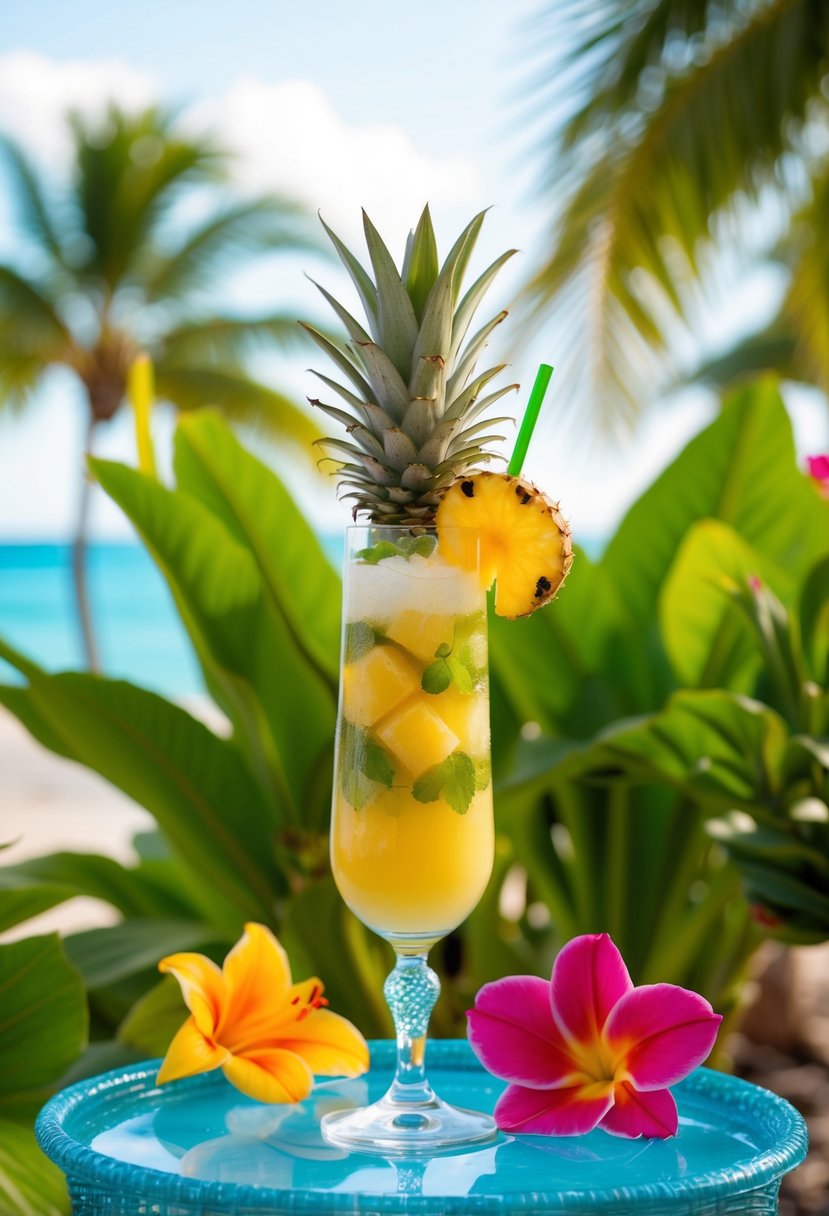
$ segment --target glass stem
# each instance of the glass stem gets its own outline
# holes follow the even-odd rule
[[[434,1094],[426,1078],[425,1057],[428,1026],[431,1013],[440,992],[440,984],[437,974],[428,965],[426,952],[419,954],[397,954],[396,966],[387,978],[384,987],[384,994],[395,1024],[397,1047],[397,1063],[395,1077],[386,1099],[396,1103],[411,1105],[434,1102]]]

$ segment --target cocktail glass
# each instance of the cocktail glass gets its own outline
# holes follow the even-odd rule
[[[393,946],[398,959],[383,988],[397,1032],[397,1068],[391,1087],[380,1101],[356,1111],[335,1112],[323,1119],[323,1133],[331,1142],[355,1150],[408,1155],[491,1139],[496,1129],[491,1116],[450,1106],[433,1093],[425,1072],[426,1028],[441,985],[426,959],[431,947],[470,915],[484,891],[492,870],[494,838],[490,753],[486,599],[475,564],[479,539],[473,531],[456,536],[468,558],[464,571],[445,562],[434,530],[371,525],[349,528],[345,563],[342,665],[331,833],[332,869],[342,898],[359,919]]]

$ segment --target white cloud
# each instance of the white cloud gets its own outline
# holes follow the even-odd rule
[[[29,153],[49,166],[67,157],[70,146],[65,120],[65,113],[71,109],[90,117],[100,114],[108,102],[114,101],[128,108],[141,108],[157,98],[157,85],[151,78],[118,59],[58,62],[27,50],[18,50],[0,56],[0,128],[23,145]]]
[[[420,151],[401,127],[386,123],[345,123],[321,88],[309,81],[300,79],[271,83],[250,75],[238,79],[223,93],[185,108],[181,119],[191,131],[213,130],[236,157],[235,178],[244,189],[284,192],[323,212],[325,218],[352,240],[359,230],[360,207],[365,206],[389,243],[400,245],[427,198],[438,214],[459,207],[464,213],[481,200],[483,182],[477,166],[460,156]],[[0,55],[0,128],[17,140],[44,165],[60,164],[70,152],[64,116],[70,108],[90,117],[100,113],[111,100],[129,108],[139,108],[159,99],[158,83],[120,59],[59,62],[24,49]]]
[[[283,191],[322,211],[326,221],[352,240],[360,226],[360,207],[365,207],[388,243],[399,246],[427,199],[437,212],[477,205],[482,189],[481,175],[476,165],[456,155],[432,155],[418,149],[400,126],[378,123],[345,123],[320,87],[304,79],[269,84],[254,77],[243,77],[224,94],[189,111],[188,120],[215,128],[229,145],[241,154],[236,175],[250,189]]]

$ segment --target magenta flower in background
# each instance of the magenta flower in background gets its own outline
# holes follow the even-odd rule
[[[809,456],[806,458],[809,475],[817,482],[820,488],[825,495],[829,496],[829,454],[822,454],[815,456]]]
[[[607,933],[574,938],[559,953],[549,982],[534,976],[507,977],[482,987],[469,1014],[468,1037],[474,1052],[487,1070],[510,1084],[495,1106],[495,1119],[501,1131],[571,1137],[600,1127],[617,1136],[665,1138],[677,1134],[678,1110],[668,1087],[684,1078],[710,1055],[721,1019],[702,996],[669,983],[634,987],[620,953]]]

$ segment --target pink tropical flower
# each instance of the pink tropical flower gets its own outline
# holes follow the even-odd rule
[[[589,1132],[598,1126],[617,1136],[665,1138],[677,1134],[678,1110],[669,1089],[704,1061],[712,1049],[721,1019],[702,996],[669,983],[634,987],[620,952],[607,934],[575,937],[559,953],[549,982],[534,976],[507,977],[482,987],[468,1016],[469,1043],[487,1071],[510,1083],[498,1101],[494,1113],[499,1129],[515,1133],[568,1136]]]
[[[808,472],[818,485],[821,490],[825,495],[829,496],[829,454],[823,454],[815,456],[806,456]]]

